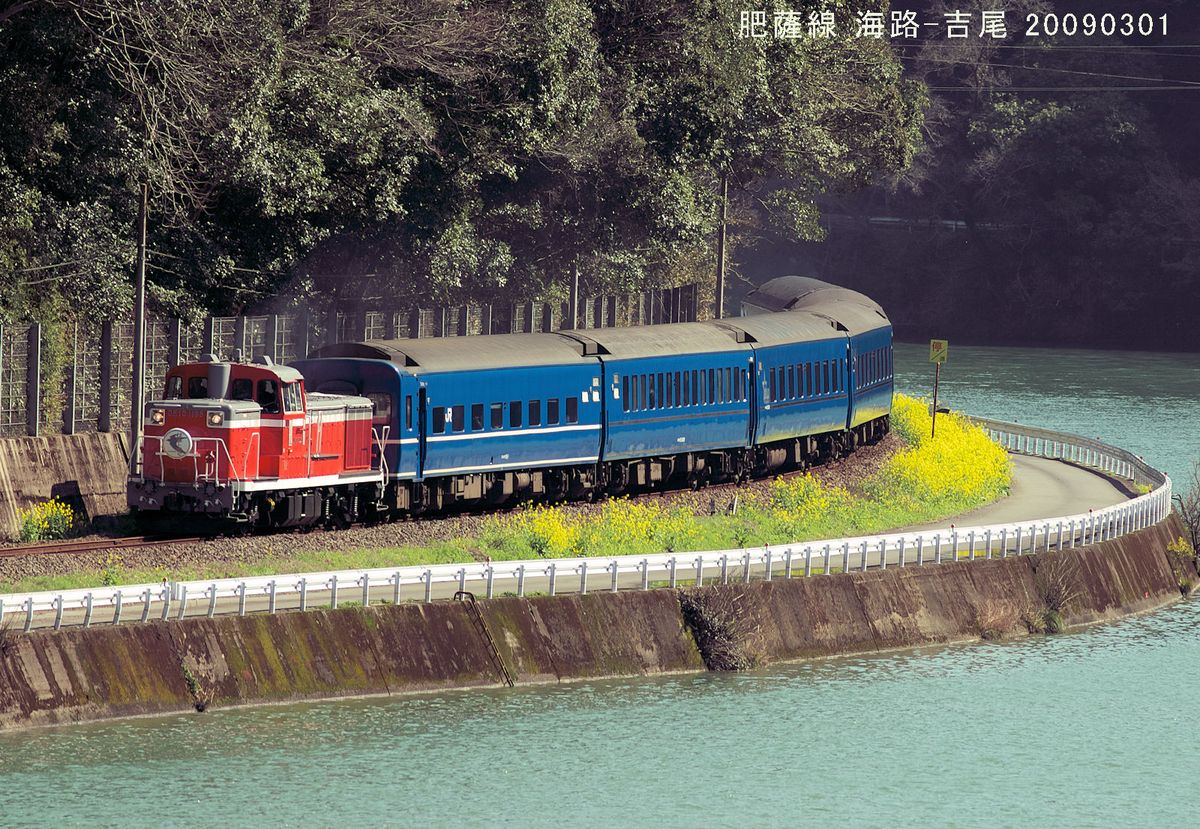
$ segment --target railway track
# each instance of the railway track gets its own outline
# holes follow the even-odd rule
[[[63,554],[79,554],[114,549],[123,549],[158,546],[207,540],[213,536],[181,537],[137,536],[126,537],[56,541],[10,547],[0,548],[0,558]]]

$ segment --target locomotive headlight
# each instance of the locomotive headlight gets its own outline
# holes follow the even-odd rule
[[[165,421],[165,411],[161,409],[156,408],[151,410],[150,415],[150,420],[152,424],[159,425],[163,424]]]
[[[224,416],[222,412],[216,411],[210,411],[207,418],[207,422],[209,426],[220,426],[224,421]]]

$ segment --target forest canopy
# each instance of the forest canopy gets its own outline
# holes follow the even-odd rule
[[[720,177],[727,175],[744,243],[761,224],[793,240],[820,238],[816,197],[897,176],[910,165],[922,139],[922,84],[906,80],[888,41],[852,36],[858,11],[883,9],[880,3],[838,3],[839,35],[820,39],[742,38],[736,28],[744,5],[720,0],[650,2],[643,0],[156,0],[7,0],[0,8],[0,220],[0,284],[6,316],[109,312],[127,305],[139,187],[150,191],[149,291],[157,306],[186,314],[235,311],[271,296],[381,295],[434,302],[489,297],[550,297],[576,262],[593,290],[631,289],[713,276]]]

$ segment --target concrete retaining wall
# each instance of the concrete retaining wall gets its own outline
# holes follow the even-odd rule
[[[465,604],[450,602],[188,620],[20,634],[0,631],[0,728],[191,710],[197,697],[219,706],[367,694],[389,694],[502,684],[503,676]],[[1053,554],[707,588],[736,594],[753,627],[751,646],[768,659],[795,659],[969,640],[989,625],[1010,628],[1003,633],[1026,633],[1020,618],[1044,612],[1047,582],[1064,583],[1071,598],[1062,612],[1068,624],[1084,624],[1158,607],[1181,597],[1180,580],[1200,581],[1192,562],[1167,553],[1167,545],[1184,533],[1175,518],[1117,541]],[[704,664],[672,590],[504,599],[479,603],[481,615],[507,670],[518,684],[703,670]]]
[[[0,533],[10,537],[17,531],[17,511],[54,496],[84,510],[89,519],[126,513],[125,484],[128,462],[123,435],[118,433],[86,433],[86,434],[0,439]]]

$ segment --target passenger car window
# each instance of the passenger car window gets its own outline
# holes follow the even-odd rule
[[[413,416],[412,395],[405,395],[405,430],[411,430],[413,425]]]
[[[451,406],[451,422],[454,432],[463,432],[465,427],[464,418],[464,405]]]
[[[541,400],[530,400],[528,404],[528,425],[532,427],[541,425]]]
[[[431,434],[439,434],[446,431],[446,424],[447,420],[445,407],[437,406],[432,408]]]
[[[630,386],[628,374],[622,378],[622,389],[621,387],[623,411],[627,412],[630,411],[631,404],[629,397]]]
[[[520,428],[522,425],[522,409],[520,401],[511,401],[509,405],[509,425],[513,428]]]
[[[471,427],[472,431],[482,431],[484,427],[484,415],[483,404],[472,404]]]
[[[554,426],[559,424],[559,408],[560,404],[557,398],[547,399],[547,418],[546,416],[547,425]]]
[[[578,422],[578,407],[579,401],[575,396],[566,398],[565,405],[566,422],[569,424],[574,424]]]
[[[490,409],[490,420],[492,429],[503,429],[503,403],[492,403]]]

